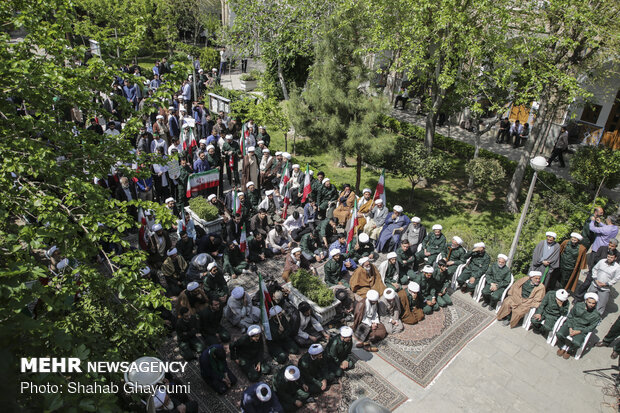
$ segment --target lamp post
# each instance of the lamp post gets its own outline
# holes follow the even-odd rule
[[[517,247],[523,226],[529,207],[533,193],[537,177],[538,172],[544,170],[548,164],[545,158],[541,156],[538,156],[530,160],[530,165],[534,170],[534,172],[525,202],[522,211],[521,215],[510,250],[508,257],[507,265],[511,266]]]

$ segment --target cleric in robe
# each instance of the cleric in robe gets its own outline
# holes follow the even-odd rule
[[[560,255],[560,245],[556,242],[557,234],[554,232],[548,231],[546,234],[546,239],[538,243],[534,250],[531,265],[529,271],[540,271],[543,276],[543,282],[551,276],[551,272],[559,267]]]

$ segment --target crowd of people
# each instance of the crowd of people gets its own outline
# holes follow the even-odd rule
[[[225,112],[211,113],[202,100],[193,96],[188,79],[163,107],[144,119],[139,133],[133,140],[136,154],[156,154],[158,162],[151,167],[149,177],[120,176],[118,170],[97,181],[120,201],[147,200],[162,203],[176,219],[172,226],[164,226],[151,210],[140,214],[132,205],[127,210],[142,223],[138,244],[148,253],[148,265],[141,274],[164,288],[174,305],[174,312],[161,312],[176,335],[183,358],[198,360],[204,382],[221,395],[239,382],[227,363],[233,361],[252,384],[245,390],[240,404],[245,412],[292,412],[314,399],[356,365],[352,347],[376,353],[380,340],[424,321],[425,317],[453,304],[452,294],[474,294],[479,288],[483,307],[493,310],[504,324],[515,328],[533,308],[537,308],[531,320],[535,332],[549,334],[559,317],[568,317],[557,333],[560,357],[569,358],[603,317],[611,289],[620,278],[616,218],[597,208],[583,228],[558,245],[556,234],[549,231],[534,251],[528,276],[514,281],[504,253],[490,258],[483,241],[467,249],[459,235],[447,240],[440,223],[427,228],[418,217],[409,218],[399,204],[389,209],[383,197],[366,187],[359,196],[349,184],[338,189],[322,171],[303,170],[290,153],[272,148],[271,137],[264,126],[257,127],[252,120],[231,119]],[[301,268],[310,271],[332,289],[339,302],[337,321],[342,325],[337,332],[328,332],[308,301],[295,306],[284,283]],[[216,230],[203,228],[189,214],[187,187],[192,174],[214,170],[218,173],[217,185],[191,193],[191,197],[204,196],[217,211],[221,222]],[[135,69],[124,67],[112,89],[138,109],[171,69],[164,58],[155,65],[146,93],[137,91],[132,79]],[[281,274],[265,274],[272,303],[266,320],[262,320],[258,297],[245,290],[237,281],[257,279],[257,264],[277,257],[283,261]],[[116,111],[114,101],[106,97],[104,107],[110,116],[93,119],[88,127],[101,134],[118,135],[127,118]],[[47,252],[54,274],[69,266],[56,246]],[[516,145],[524,138],[521,126],[500,125],[501,140],[513,137]],[[620,333],[620,320],[602,343],[609,346]],[[162,410],[181,401],[166,396],[155,407]],[[589,274],[582,284],[577,283],[583,268]],[[207,79],[201,79],[200,92],[209,86]],[[569,313],[568,297],[572,294],[575,301]],[[193,76],[203,76],[198,64]],[[105,245],[107,249],[117,252],[117,246]]]

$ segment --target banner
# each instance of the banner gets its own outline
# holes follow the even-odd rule
[[[269,321],[269,308],[271,307],[272,301],[261,274],[258,272],[259,278],[259,294],[260,302],[261,320],[263,327],[266,339],[271,340],[272,338]]]

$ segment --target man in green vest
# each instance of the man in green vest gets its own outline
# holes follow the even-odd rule
[[[497,262],[490,266],[486,273],[486,282],[482,292],[483,303],[481,307],[487,307],[491,310],[495,310],[497,304],[501,299],[503,293],[510,283],[511,279],[509,267],[506,264],[508,257],[503,254],[499,254],[497,258]]]
[[[319,218],[332,218],[333,214],[339,194],[337,190],[334,185],[332,185],[329,178],[324,178],[322,182],[322,186],[318,192],[317,204],[319,208]]]
[[[271,334],[271,340],[268,340],[268,345],[267,345],[269,353],[278,363],[283,364],[287,362],[289,354],[298,354],[299,348],[295,342],[291,337],[291,328],[287,319],[283,312],[283,309],[278,305],[276,305],[269,310],[269,322]]]
[[[208,345],[210,345],[229,342],[231,337],[229,332],[222,326],[221,322],[223,314],[223,306],[217,297],[210,296],[209,299],[210,305],[202,309],[198,314],[200,325],[200,331],[203,338]]]
[[[336,377],[341,377],[345,371],[353,368],[355,364],[355,359],[351,353],[352,347],[352,338],[353,330],[347,326],[342,326],[339,331],[340,335],[335,335],[331,337],[328,343],[326,351],[328,369],[334,372]]]
[[[400,281],[400,266],[398,260],[397,253],[392,251],[388,253],[386,257],[387,259],[379,265],[378,269],[382,279],[383,283],[387,286],[392,288],[396,291],[400,290],[401,286]]]
[[[374,251],[374,247],[370,241],[368,234],[362,232],[358,235],[354,236],[349,245],[349,250],[348,257],[353,260],[357,263],[360,258],[367,257],[372,260],[377,258],[377,255]]]
[[[416,263],[415,251],[412,250],[409,240],[406,237],[401,240],[400,246],[396,250],[396,255],[400,273],[399,275],[402,276],[406,275],[410,271],[415,272],[417,268]]]
[[[273,378],[273,388],[277,395],[280,402],[287,413],[295,411],[306,403],[310,397],[308,390],[308,386],[304,384],[300,379],[300,372],[299,368],[293,365],[289,365],[280,369]]]
[[[331,258],[324,264],[324,279],[326,284],[330,287],[337,285],[341,285],[349,287],[349,284],[343,280],[343,269],[344,257],[339,249],[332,249],[329,254]]]
[[[422,244],[422,249],[415,253],[417,262],[421,263],[425,262],[430,265],[433,265],[438,254],[446,255],[447,251],[447,241],[442,231],[443,227],[436,223],[432,228],[432,233],[427,234]]]
[[[448,247],[448,251],[445,257],[447,264],[449,276],[452,277],[458,268],[458,265],[465,264],[466,260],[465,256],[466,252],[462,246],[463,240],[457,236],[452,237],[452,243],[450,247]]]
[[[327,390],[328,382],[335,377],[334,373],[329,371],[326,360],[323,353],[324,351],[322,344],[315,343],[310,346],[307,353],[302,356],[298,361],[298,365],[303,382],[307,385],[309,394],[317,394]]]
[[[248,268],[248,264],[245,258],[244,254],[240,249],[237,241],[233,239],[233,241],[229,243],[228,248],[224,251],[223,258],[223,268],[225,273],[230,275],[234,279],[238,276],[242,274]]]
[[[485,245],[483,242],[475,243],[473,249],[465,255],[465,259],[469,261],[456,281],[460,285],[463,292],[473,292],[481,278],[484,275],[488,268],[490,263],[490,257],[485,250]]]
[[[585,294],[585,302],[579,302],[574,305],[562,327],[557,332],[557,341],[559,348],[557,355],[567,359],[582,345],[586,335],[590,332],[594,330],[600,321],[601,317],[596,308],[599,296],[595,293],[590,292]]]
[[[436,297],[439,307],[445,307],[453,304],[451,298],[447,292],[447,290],[451,283],[451,277],[449,273],[449,268],[445,259],[441,258],[438,262],[437,268],[435,268],[432,277],[433,281],[435,284]]]
[[[262,332],[260,326],[256,325],[252,325],[248,327],[247,332],[235,341],[230,347],[231,359],[236,361],[243,373],[247,376],[250,381],[255,382],[260,379],[261,374],[269,374],[270,368],[263,358],[264,346],[262,338]]]
[[[261,201],[261,193],[259,189],[255,185],[254,181],[249,181],[246,185],[246,190],[245,203],[251,204],[253,210],[258,210],[258,206]]]
[[[222,272],[218,266],[215,262],[210,262],[207,267],[207,274],[204,278],[203,285],[204,283],[204,290],[207,295],[212,296],[218,297],[224,306],[227,301],[229,292],[228,287],[226,281]]]
[[[437,300],[436,289],[436,285],[432,278],[434,271],[433,267],[429,265],[425,265],[420,273],[418,273],[414,281],[419,285],[422,298],[424,304],[423,311],[425,315],[429,315],[440,308]]]
[[[568,308],[569,306],[567,300],[569,295],[567,291],[563,289],[555,291],[549,291],[545,296],[531,319],[531,324],[535,333],[539,334],[548,335],[553,329],[555,324],[559,318],[568,314]]]

